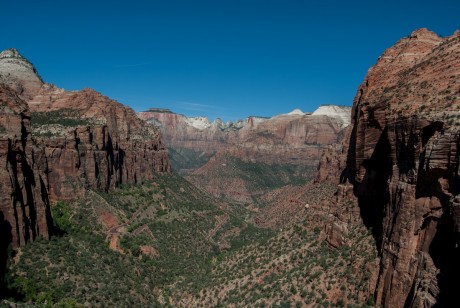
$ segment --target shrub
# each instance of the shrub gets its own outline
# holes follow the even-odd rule
[[[71,209],[70,205],[62,201],[58,201],[52,208],[52,214],[55,225],[58,229],[64,232],[69,232],[72,228],[72,224],[70,220],[71,213]]]

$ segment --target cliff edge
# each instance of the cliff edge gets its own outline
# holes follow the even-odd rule
[[[379,250],[380,260],[375,290],[376,304],[388,307],[422,307],[458,305],[458,279],[460,272],[460,184],[459,179],[460,109],[460,36],[458,32],[444,39],[425,29],[420,29],[399,41],[392,47],[385,51],[368,73],[359,88],[353,104],[352,123],[343,146],[328,152],[322,159],[318,181],[327,181],[334,173],[333,167],[342,169],[335,173],[340,180],[337,197],[355,195],[359,206],[359,214],[365,225],[372,230]],[[347,222],[343,214],[338,214],[336,226],[342,226]]]

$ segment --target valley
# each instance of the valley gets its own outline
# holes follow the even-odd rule
[[[218,307],[455,307],[458,303],[456,280],[460,272],[458,244],[460,240],[459,161],[460,33],[444,38],[426,29],[418,29],[387,49],[368,72],[353,101],[353,107],[324,105],[312,112],[295,111],[270,117],[250,116],[235,123],[177,114],[167,109],[155,108],[136,113],[132,109],[93,90],[67,91],[43,81],[32,64],[13,48],[0,52],[0,158],[4,167],[0,170],[0,305],[10,307],[25,305],[75,307],[133,306]]]
[[[353,231],[347,240],[355,245],[339,250],[331,249],[324,241],[324,235],[320,224],[312,229],[305,212],[299,222],[291,223],[282,231],[258,227],[240,218],[249,216],[239,208],[233,209],[197,189],[178,175],[168,174],[159,177],[157,182],[136,186],[126,186],[111,194],[88,192],[80,201],[68,203],[60,202],[54,207],[53,216],[59,232],[48,241],[42,238],[22,248],[12,261],[7,280],[24,299],[39,304],[77,305],[87,303],[109,305],[207,306],[220,304],[224,306],[285,304],[294,301],[304,304],[321,303],[341,304],[346,296],[348,304],[371,301],[367,295],[370,277],[352,275],[354,269],[377,259],[372,237],[365,228]]]

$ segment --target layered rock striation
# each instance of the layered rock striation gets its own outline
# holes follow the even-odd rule
[[[107,191],[122,184],[136,184],[153,179],[155,173],[170,171],[168,155],[159,132],[153,125],[148,125],[137,117],[131,109],[90,89],[86,89],[78,92],[65,92],[53,90],[46,90],[37,95],[29,102],[32,118],[35,139],[44,147],[50,168],[49,174],[50,190],[53,199],[64,199],[73,198],[76,192],[84,188]]]
[[[211,122],[205,117],[188,117],[174,113],[168,110],[161,110],[152,108],[147,111],[138,113],[139,118],[159,127],[165,142],[169,148],[178,149],[185,148],[207,153],[213,153],[224,148],[228,144],[228,140],[235,139],[238,131],[243,126],[243,122],[231,123],[233,122],[225,123],[219,119],[215,121]]]
[[[270,164],[284,164],[316,166],[323,149],[329,145],[336,143],[342,131],[350,122],[350,107],[345,107],[329,105],[320,107],[314,114],[307,113],[297,110],[287,114],[266,118],[252,116],[234,123],[225,123],[218,119],[212,123],[204,118],[190,118],[164,110],[152,109],[148,111],[139,113],[139,117],[158,126],[163,134],[167,146],[177,151],[184,149],[209,157],[219,152],[247,161],[260,162]]]
[[[1,257],[5,258],[7,246],[12,243],[13,248],[33,240],[39,235],[48,237],[53,227],[50,205],[53,201],[78,198],[87,189],[108,191],[122,184],[135,184],[150,180],[159,172],[169,172],[170,168],[168,155],[159,131],[155,126],[147,124],[136,116],[133,110],[90,89],[74,92],[69,92],[44,83],[37,74],[35,68],[13,48],[0,53],[0,158],[3,162],[3,168],[0,172],[0,193]],[[4,265],[4,260],[0,260],[0,266]]]
[[[345,146],[330,151],[324,155],[317,181],[328,181],[335,176],[340,180],[338,198],[349,198],[352,191],[357,198],[360,215],[365,225],[372,230],[378,247],[380,258],[374,296],[377,304],[387,307],[422,307],[458,305],[458,278],[460,274],[460,214],[459,150],[460,138],[460,35],[457,31],[452,37],[442,38],[425,29],[420,29],[398,42],[384,53],[369,71],[355,98],[352,113],[352,124],[345,142]],[[358,223],[352,219],[345,219],[342,211],[336,211],[336,226]],[[333,226],[329,231],[340,235],[341,231]],[[330,166],[341,168],[341,172],[333,171]]]
[[[14,90],[20,97],[27,101],[33,97],[42,87],[44,83],[34,66],[15,49],[11,48],[0,53],[0,83],[8,86]]]

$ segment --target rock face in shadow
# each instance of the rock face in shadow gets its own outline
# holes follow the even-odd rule
[[[380,256],[375,292],[376,304],[386,307],[410,307],[453,306],[458,305],[458,278],[460,274],[460,227],[459,203],[460,197],[459,167],[460,121],[460,36],[458,32],[451,37],[441,38],[425,28],[414,32],[384,52],[374,67],[370,69],[354,100],[352,119],[347,145],[339,151],[332,151],[325,156],[317,181],[326,181],[335,175],[340,181],[338,195],[353,190],[358,202],[361,219],[374,235]],[[327,160],[334,162],[331,166],[342,168],[340,173],[328,168]],[[346,156],[346,165],[342,167]]]
[[[38,236],[49,237],[51,225],[50,203],[48,193],[47,167],[45,153],[43,148],[36,147],[29,137],[30,131],[30,115],[27,104],[9,87],[0,84],[0,159],[2,167],[0,171],[0,210],[1,214],[0,223],[2,232],[1,248],[3,256],[10,242],[14,248],[34,240]]]

